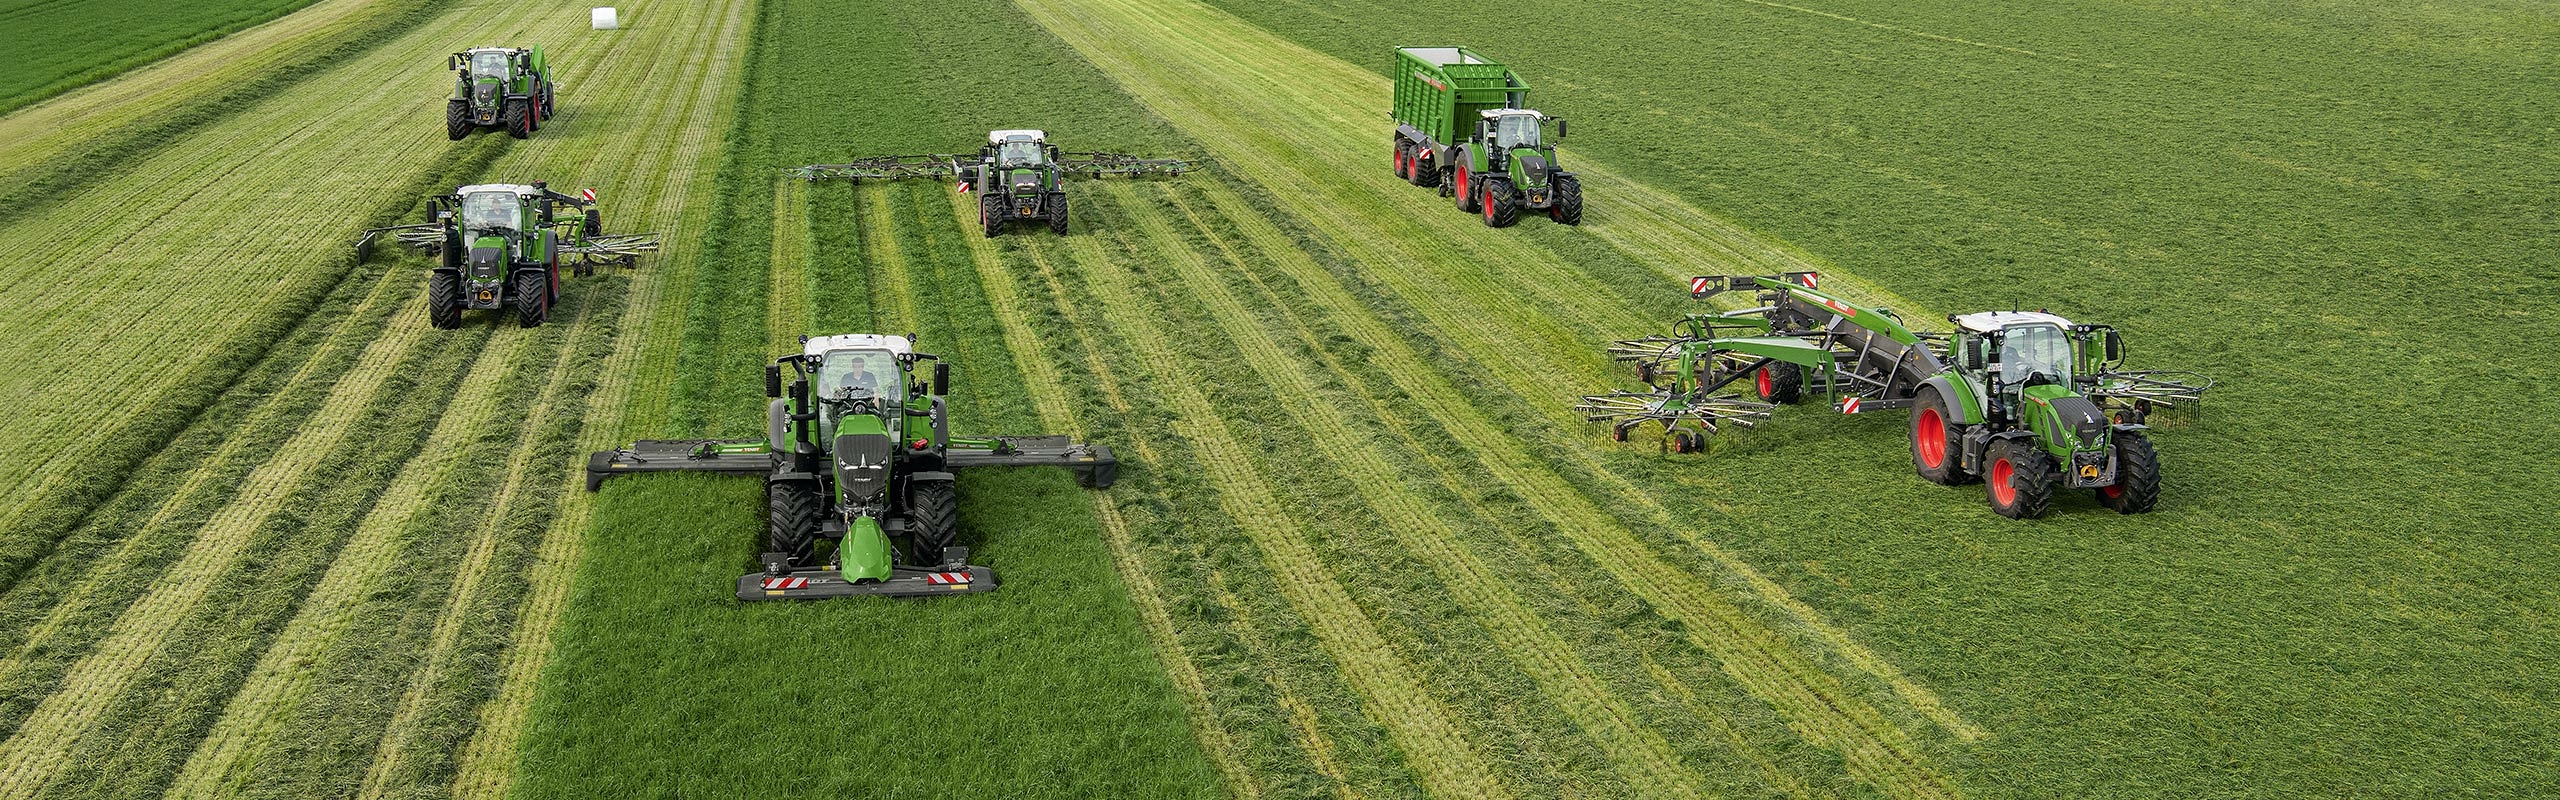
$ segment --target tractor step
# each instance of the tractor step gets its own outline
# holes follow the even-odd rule
[[[895,567],[891,577],[884,581],[858,583],[847,580],[838,570],[797,570],[778,575],[770,571],[740,576],[736,596],[743,601],[788,600],[810,600],[857,596],[918,597],[990,592],[998,587],[994,571],[984,566],[967,565],[955,569]]]

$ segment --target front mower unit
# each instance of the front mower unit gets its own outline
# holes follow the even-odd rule
[[[811,165],[792,169],[790,174],[807,180],[840,179],[853,181],[940,178],[957,180],[960,191],[978,194],[980,228],[986,237],[997,237],[1016,221],[1043,224],[1059,235],[1068,232],[1068,204],[1063,181],[1066,176],[1178,176],[1195,168],[1190,162],[1174,159],[1150,159],[1121,153],[1064,151],[1045,142],[1045,132],[1026,128],[990,131],[988,141],[976,154],[930,154],[875,156],[840,164]]]

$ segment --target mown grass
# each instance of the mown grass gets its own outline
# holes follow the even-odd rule
[[[5,74],[0,74],[0,114],[102,79],[225,34],[278,17],[308,4],[313,0],[236,0],[178,5],[132,0],[109,2],[63,2],[59,0],[16,0],[0,8],[0,50],[20,55]]]
[[[1910,479],[1895,420],[1837,420],[1800,412],[1688,465],[1629,455],[1612,464],[1666,488],[1669,508],[1730,517],[1712,536],[1872,642],[1994,735],[1943,756],[1965,787],[2000,794],[2529,793],[2553,780],[2551,705],[2560,688],[2535,666],[2550,659],[2553,553],[2530,509],[2554,482],[2530,461],[2475,456],[2551,435],[2546,404],[2489,400],[2533,396],[2524,365],[2546,361],[2552,201],[2545,92],[2484,91],[2481,86],[2551,86],[2554,75],[2528,44],[2554,28],[2548,12],[2519,7],[2231,6],[2185,14],[2147,8],[1830,2],[1693,6],[1532,4],[1541,28],[1467,28],[1464,42],[1511,62],[1540,87],[1540,107],[1577,120],[1567,154],[1656,173],[1653,185],[1781,236],[1938,311],[2034,306],[2126,328],[2140,363],[2201,369],[2227,380],[2202,416],[2162,426],[2171,489],[2160,514],[2120,519],[2072,497],[2058,518],[2024,526],[1987,518],[1977,489],[1936,489]],[[1217,5],[1342,59],[1383,71],[1393,45],[1448,41],[1465,4],[1427,3],[1386,13],[1297,3]]]

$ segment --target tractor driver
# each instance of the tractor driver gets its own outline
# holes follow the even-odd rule
[[[874,369],[878,356],[866,353],[839,352],[831,353],[824,363],[826,370],[822,384],[826,389],[826,396],[837,396],[846,389],[853,389],[857,395],[879,396],[883,394],[881,377]]]
[[[2071,379],[2070,364],[2071,349],[2068,339],[2059,328],[2048,325],[2034,325],[2010,329],[2003,338],[2003,355],[2008,375],[2021,386],[2044,384],[2067,385]]]

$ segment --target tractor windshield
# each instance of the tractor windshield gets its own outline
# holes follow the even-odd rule
[[[1040,166],[1044,160],[1040,143],[1028,141],[1007,141],[998,147],[998,163],[1001,168],[1026,168]]]
[[[2069,385],[2072,377],[2070,338],[2060,327],[2045,324],[2007,328],[2003,334],[2001,352],[2003,379],[2020,386],[2048,383]]]
[[[497,52],[474,53],[470,57],[471,74],[476,79],[504,79],[508,77],[508,59],[506,54]]]
[[[1541,142],[1539,118],[1531,114],[1509,114],[1497,118],[1495,122],[1495,145],[1503,148],[1539,146]]]
[[[894,355],[884,350],[835,350],[826,353],[822,359],[816,387],[820,397],[832,399],[848,396],[893,399],[898,397],[899,380]]]
[[[464,196],[460,217],[466,232],[477,233],[492,231],[511,232],[518,230],[519,208],[517,197],[511,192],[496,191],[492,192],[477,192]]]

